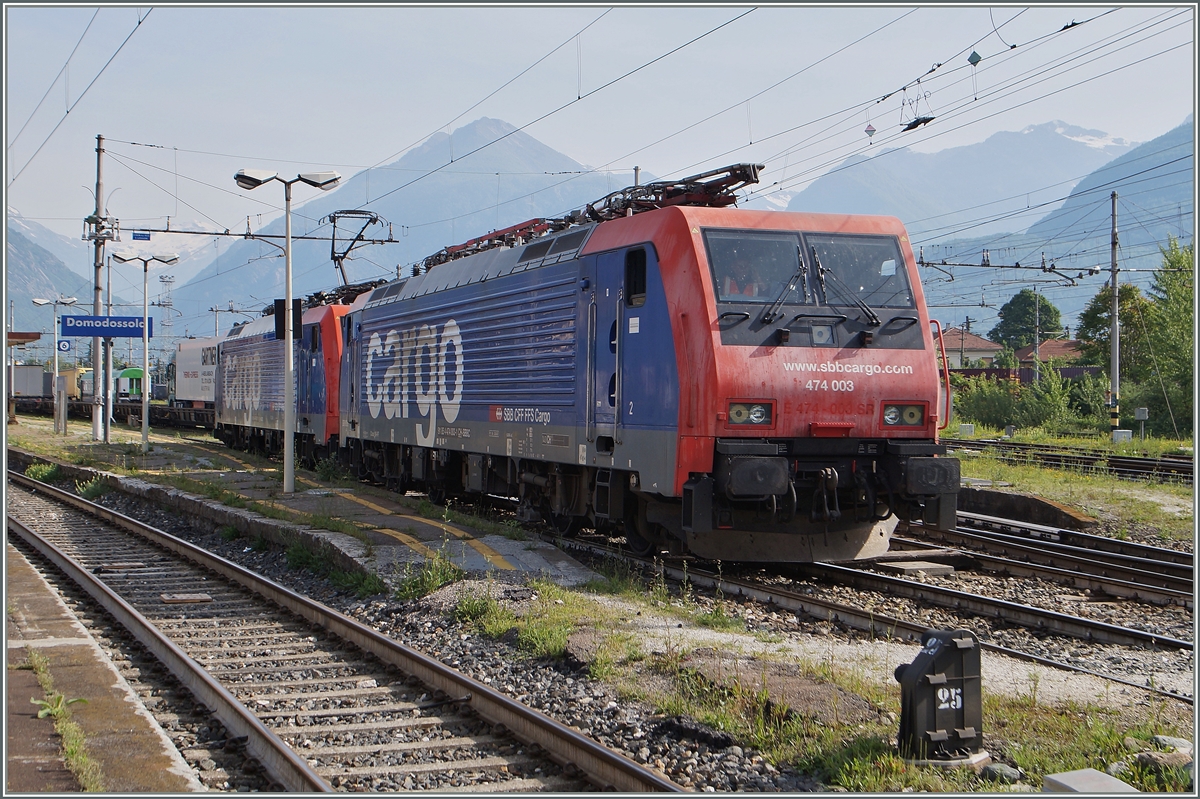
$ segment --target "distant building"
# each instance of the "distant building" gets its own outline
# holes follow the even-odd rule
[[[946,329],[943,333],[943,340],[946,351],[946,357],[950,368],[962,368],[964,362],[978,362],[982,360],[986,366],[991,366],[997,354],[1003,350],[1003,346],[963,329],[954,327]]]
[[[1040,343],[1037,348],[1038,359],[1044,364],[1052,358],[1066,364],[1073,364],[1081,356],[1081,343],[1077,340],[1065,340],[1051,339]],[[1021,367],[1034,367],[1034,346],[1030,345],[1016,350],[1015,354]]]

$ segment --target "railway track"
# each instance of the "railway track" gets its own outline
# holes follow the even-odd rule
[[[1136,542],[1015,520],[959,511],[958,516],[960,527],[999,532],[1016,538],[1028,540],[1039,544],[1056,544],[1085,549],[1099,555],[1109,553],[1128,558],[1157,561],[1164,570],[1174,563],[1176,573],[1191,574],[1194,568],[1194,556],[1191,552],[1154,546]]]
[[[1050,447],[1042,445],[990,440],[966,440],[944,438],[940,441],[954,451],[965,452],[990,452],[1000,459],[1009,462],[1031,463],[1042,466],[1088,472],[1107,473],[1124,479],[1177,481],[1191,486],[1194,481],[1194,458],[1183,455],[1155,458],[1119,455],[1106,450],[1077,447]]]
[[[920,600],[924,603],[974,616],[993,619],[1027,628],[1042,634],[1062,635],[1095,643],[1192,650],[1193,642],[1144,630],[1112,624],[1094,619],[1059,612],[994,597],[983,596],[930,583],[874,573],[861,567],[821,563],[792,567],[805,577],[834,581],[853,588]]]
[[[150,403],[150,421],[152,426],[214,429],[215,412],[212,408],[204,409],[173,407]],[[17,397],[15,401],[17,413],[44,416],[53,416],[53,399],[49,397]],[[140,417],[142,407],[140,402],[121,401],[113,403],[113,418],[116,423],[126,424],[131,417]],[[89,400],[69,400],[68,405],[68,418],[91,419],[93,403]]]
[[[445,791],[577,791],[595,787],[637,792],[681,790],[674,782],[488,686],[347,617],[229,562],[141,523],[44,484],[9,473],[9,529],[77,583],[161,659],[180,682],[209,707],[277,786],[294,791],[365,790],[406,790],[418,785]]]
[[[1190,652],[1194,648],[1191,641],[966,592],[947,589],[919,581],[883,576],[856,568],[826,564],[812,564],[796,567],[798,581],[774,576],[738,576],[727,568],[715,572],[699,564],[637,558],[606,544],[579,538],[559,541],[563,546],[601,558],[623,557],[680,582],[689,582],[727,596],[741,596],[789,611],[840,624],[876,637],[917,641],[931,626],[857,604],[820,597],[801,585],[814,581],[839,584],[854,589],[856,600],[866,596],[865,592],[903,597],[952,611],[959,626],[972,626],[968,619],[976,618],[1006,626],[1017,626],[1029,629],[1035,637],[1062,636],[1094,644],[1141,649],[1178,649]],[[1195,698],[1112,673],[1106,673],[981,639],[983,650],[1059,669],[1087,674],[1192,704]]]
[[[939,543],[959,548],[981,567],[991,572],[1020,577],[1036,577],[1087,590],[1095,595],[1124,598],[1157,605],[1173,604],[1188,608],[1194,607],[1194,587],[1192,565],[1172,559],[1187,553],[1137,544],[1136,554],[1118,551],[1097,551],[1084,546],[1032,537],[1028,534],[1052,529],[1008,520],[988,519],[1010,529],[1021,529],[1025,534],[972,529],[969,525],[980,521],[959,516],[964,525],[952,531],[938,531],[915,524],[909,526],[909,536],[894,535],[893,544],[909,551],[936,550]]]

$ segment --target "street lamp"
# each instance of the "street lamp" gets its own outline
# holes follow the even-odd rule
[[[144,272],[143,299],[143,364],[142,387],[142,454],[148,453],[149,449],[148,437],[149,433],[149,393],[150,395],[148,345],[149,333],[148,310],[148,263],[154,260],[169,265],[177,263],[179,259],[177,254],[161,254],[149,256],[140,256],[130,252],[112,253],[112,258],[119,263],[126,263],[137,261],[143,263]]]
[[[54,380],[52,388],[52,392],[55,414],[55,432],[59,432],[58,425],[58,386],[57,382],[59,371],[58,346],[58,326],[59,320],[57,306],[70,306],[76,304],[77,297],[65,298],[60,294],[58,298],[53,300],[33,297],[32,302],[38,306],[52,305],[54,314],[53,326],[54,368]],[[66,433],[65,429],[61,432]]]
[[[295,391],[295,376],[292,301],[291,188],[298,181],[325,191],[335,187],[341,179],[340,174],[334,171],[303,173],[290,181],[269,170],[241,169],[235,175],[235,182],[241,188],[251,190],[272,181],[280,181],[285,187],[285,293],[284,311],[285,323],[284,427],[284,472],[283,493],[293,493],[295,484],[294,439],[296,424]]]

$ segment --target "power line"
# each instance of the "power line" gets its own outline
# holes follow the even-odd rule
[[[447,122],[396,153],[374,164],[366,164],[329,163],[328,166],[359,170],[386,168],[381,166],[416,146],[434,134],[456,121],[527,73],[598,22],[612,10],[611,7],[570,37],[492,92]],[[302,164],[316,163],[311,160],[284,159],[269,157],[242,155],[184,148],[172,148],[182,152],[228,158],[232,158],[275,163]],[[109,142],[118,142],[135,146],[159,149],[167,149],[162,145],[110,139]],[[505,173],[509,174],[534,174],[532,173]],[[417,172],[424,170],[407,170]]]
[[[8,184],[9,189],[14,184],[33,161],[73,110],[84,97],[140,27],[154,9],[151,7],[144,16],[140,16],[137,23],[117,49],[71,106],[67,109],[63,116],[16,175]]]
[[[460,156],[458,160],[462,160],[515,134],[619,82],[705,38],[752,13],[757,9],[752,8],[739,15],[649,61],[570,101],[515,129]],[[375,198],[377,201],[408,187],[423,179],[440,171],[456,159],[452,159],[451,162],[435,168],[422,175]]]
[[[7,146],[6,150],[11,150],[30,122],[40,109],[45,100],[69,66],[70,62],[99,13],[101,9],[97,8],[82,34],[61,68],[48,87],[46,91],[10,144]]]
[[[1190,43],[1183,43],[1107,71],[1084,79],[1031,99],[1002,109],[998,111],[949,129],[940,131],[927,137],[924,141],[950,133],[972,124],[977,123],[1028,104],[1080,86],[1092,81],[1108,76],[1114,73],[1168,53],[1185,46],[1190,46]],[[804,181],[807,175],[833,162],[827,161],[808,169],[801,176],[795,176],[789,181],[785,182],[781,181],[763,190],[748,194],[748,198],[758,197],[777,192],[797,183]],[[840,156],[843,160],[843,165],[822,174],[826,175],[850,168],[858,164],[845,164],[844,160],[848,155]],[[975,106],[975,101],[970,101],[950,112],[960,114],[970,107]],[[1015,93],[1015,89],[1006,95],[994,97],[986,101],[982,104],[988,104],[1010,96]],[[869,145],[862,145],[849,155],[862,154],[868,149]],[[881,153],[877,158],[881,158],[903,150],[892,150]],[[1058,77],[1061,73],[1043,78],[1030,86],[1043,82],[1051,77]],[[1087,64],[1075,65],[1066,71],[1071,71]],[[722,154],[725,155],[743,148],[737,148]],[[896,138],[903,135],[902,133],[895,134],[890,138]],[[1097,57],[1104,57],[1113,53],[1108,53]],[[998,94],[1001,89],[997,89],[993,94]],[[942,115],[944,121],[947,115]],[[1025,83],[1024,79],[1018,83]],[[1121,48],[1132,46],[1131,44]],[[1132,44],[1141,43],[1140,41]]]

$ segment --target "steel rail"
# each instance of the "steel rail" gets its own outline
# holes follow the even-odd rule
[[[1159,547],[1066,529],[981,514],[958,511],[958,516],[960,524],[988,529],[1019,537],[1045,542],[1057,543],[1094,552],[1101,552],[1155,563],[1165,568],[1165,564],[1174,564],[1180,574],[1192,574],[1194,567],[1194,554],[1189,552]]]
[[[838,602],[821,599],[778,588],[769,588],[693,567],[681,568],[662,561],[653,562],[610,547],[572,539],[556,539],[560,545],[594,555],[621,556],[648,567],[661,568],[666,575],[679,582],[687,581],[724,593],[743,596],[764,604],[771,604],[790,611],[841,623],[872,635],[918,642],[922,635],[935,628]],[[1146,685],[1114,675],[1106,674],[985,641],[979,641],[982,649],[1024,661],[1062,670],[1085,674],[1194,705],[1194,697]]]
[[[1127,645],[1148,645],[1193,650],[1192,642],[1140,630],[1133,629],[994,598],[981,597],[965,592],[925,583],[920,583],[827,563],[797,565],[797,570],[813,577],[826,577],[842,584],[922,601],[940,607],[1013,622],[1025,627],[1099,643]]]
[[[1191,591],[1138,582],[1109,574],[1090,574],[1032,560],[1026,561],[1014,559],[1011,551],[1006,550],[1003,555],[965,548],[958,551],[976,561],[988,571],[1009,576],[1046,578],[1062,584],[1089,590],[1095,593],[1135,600],[1148,604],[1159,605],[1177,605],[1187,608],[1193,608],[1194,598]],[[912,551],[917,552],[928,545],[921,541],[894,536],[891,540],[894,544],[915,547]],[[1143,575],[1152,578],[1158,575]]]
[[[1010,551],[1022,557],[1052,565],[1062,562],[1067,562],[1091,569],[1093,574],[1128,573],[1130,579],[1144,578],[1164,587],[1190,591],[1193,583],[1193,568],[1186,564],[1082,547],[1067,543],[1036,538],[1006,531],[983,528],[961,527],[951,531],[936,530],[919,524],[910,524],[908,530],[922,541],[950,543],[957,547],[975,545],[993,552]]]
[[[630,792],[683,792],[682,786],[585,736],[579,732],[422,653],[408,647],[344,615],[227,560],[124,515],[11,471],[8,478],[121,528],[141,536],[268,599],[383,660],[475,710],[483,718],[494,724],[501,724],[521,741],[538,744],[559,766],[577,768],[601,788]]]
[[[1134,479],[1157,477],[1168,479],[1176,479],[1189,484],[1194,482],[1194,460],[1185,456],[1165,458],[1151,458],[1121,455],[1110,451],[1071,447],[1061,447],[1049,448],[1034,444],[985,440],[967,440],[942,438],[941,442],[952,448],[965,451],[977,451],[996,450],[1004,460],[1023,460],[1034,459],[1039,465],[1060,468],[1081,468]]]
[[[290,791],[333,792],[332,786],[326,781],[201,666],[164,635],[141,614],[76,561],[11,515],[7,519],[9,529],[50,561],[95,600],[143,645],[204,705],[236,736],[246,736],[246,751],[259,761],[272,779]]]
[[[993,557],[1015,561],[1027,566],[1041,566],[1049,573],[1058,576],[1068,566],[1067,573],[1082,578],[1102,578],[1118,583],[1126,583],[1188,596],[1192,596],[1194,584],[1191,573],[1173,568],[1176,564],[1165,564],[1108,553],[1094,553],[1085,549],[1048,542],[1034,542],[1002,533],[961,529],[942,531],[913,526],[908,532],[921,535],[919,539],[893,535],[892,542],[921,548],[950,543],[979,560]]]

